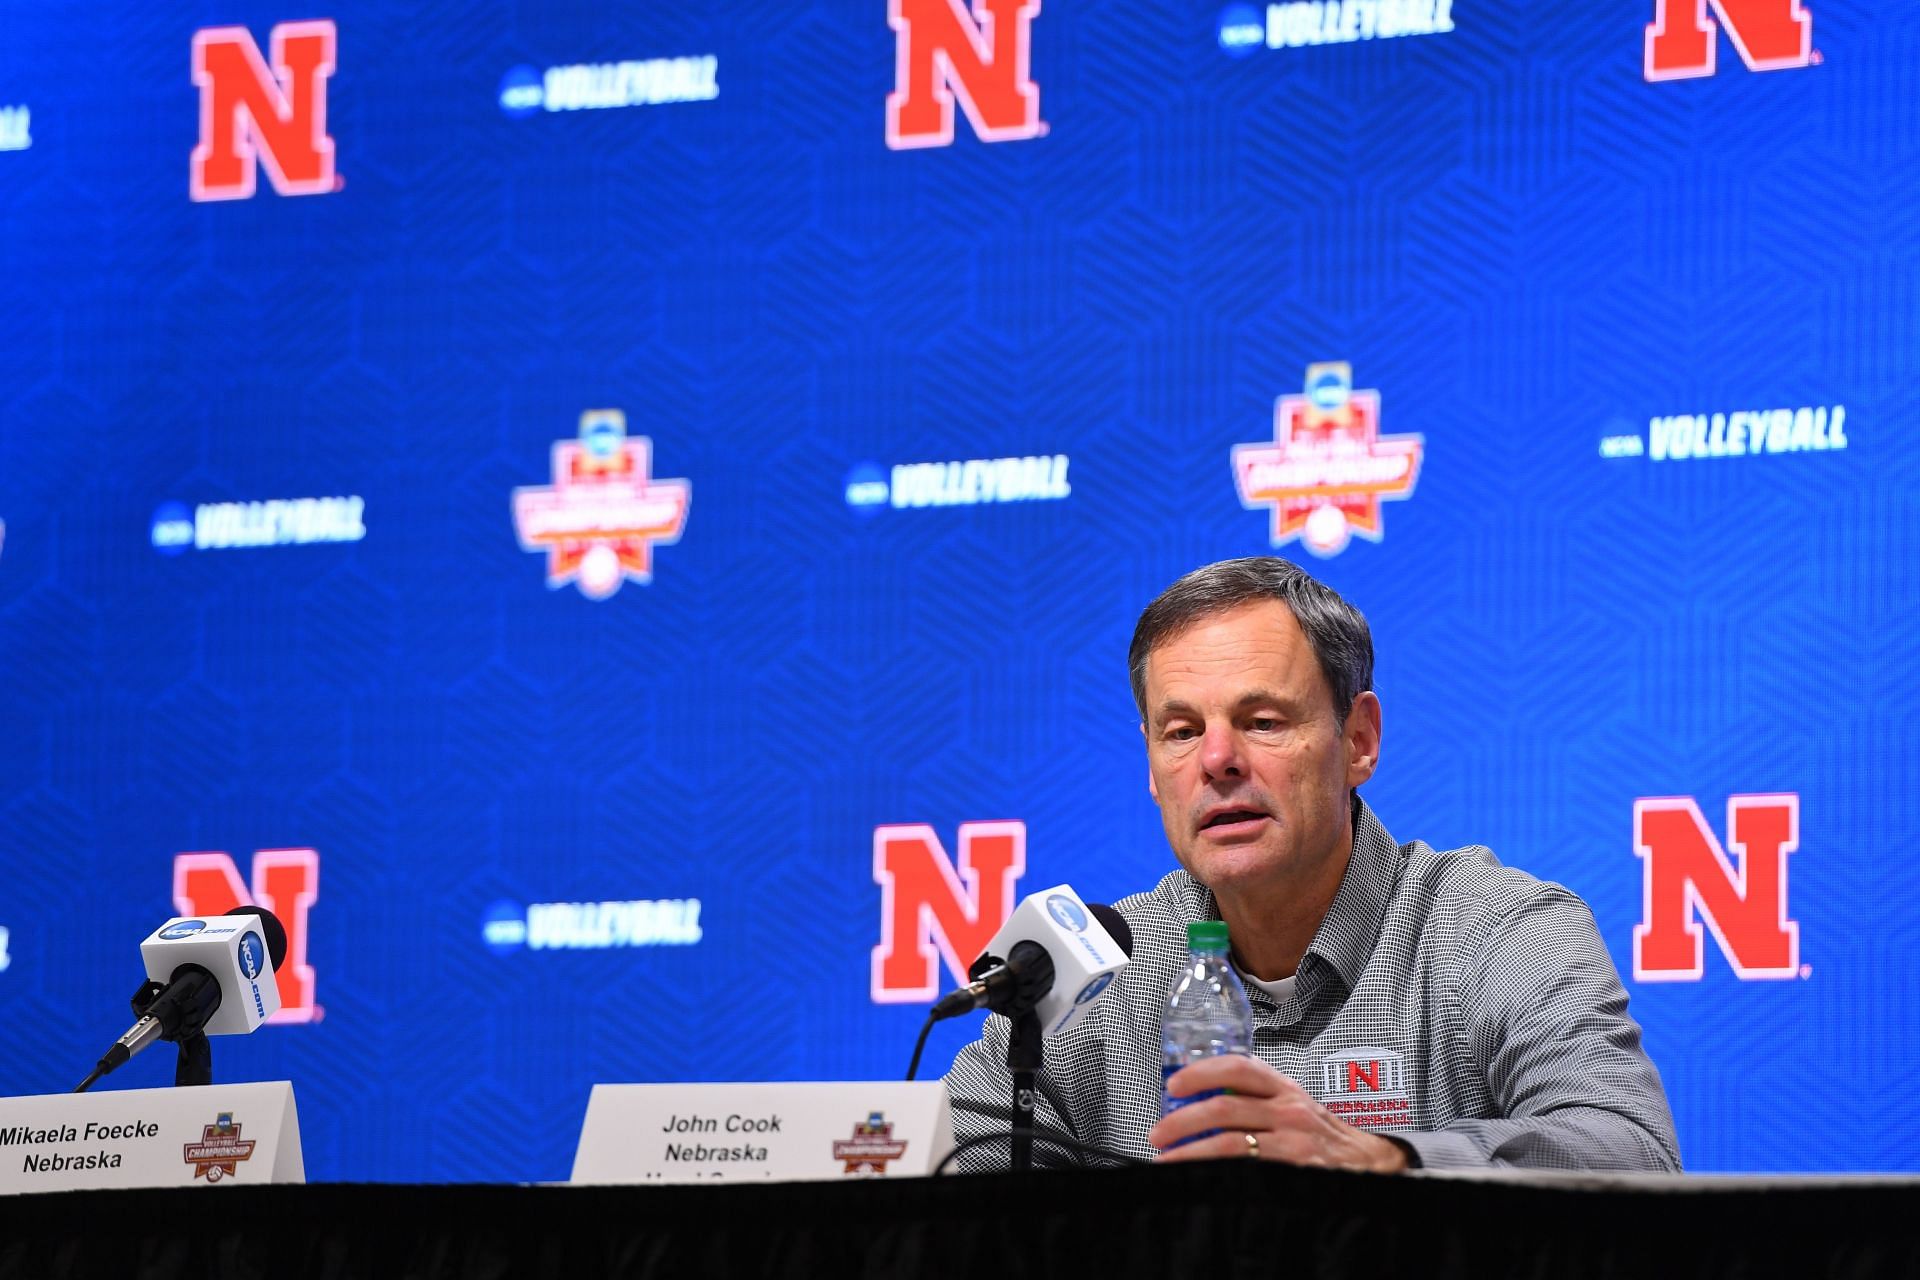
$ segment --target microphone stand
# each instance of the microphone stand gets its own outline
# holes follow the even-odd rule
[[[1007,1052],[1007,1065],[1011,1075],[1013,1095],[1011,1149],[1011,1168],[1017,1172],[1031,1169],[1035,1106],[1036,1075],[1043,1063],[1044,1046],[1038,1014],[1029,1009],[1011,1017],[1012,1026]]]
[[[210,1042],[204,1031],[196,1029],[175,1039],[177,1051],[175,1087],[213,1084]],[[136,1018],[144,1017],[155,1000],[164,989],[160,983],[148,980],[132,997],[131,1004]]]
[[[177,1043],[178,1054],[176,1064],[175,1086],[211,1085],[213,1081],[209,1038],[202,1032],[195,1032],[179,1039]]]

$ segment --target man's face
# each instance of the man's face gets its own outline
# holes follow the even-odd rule
[[[1371,777],[1378,746],[1378,705],[1371,692],[1359,695],[1346,727],[1338,723],[1328,687],[1309,642],[1284,602],[1256,602],[1204,620],[1151,651],[1145,667],[1146,734],[1152,794],[1160,807],[1169,844],[1188,872],[1219,895],[1313,891],[1343,873],[1350,839],[1349,789]]]

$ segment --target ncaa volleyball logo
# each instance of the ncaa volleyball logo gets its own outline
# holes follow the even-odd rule
[[[1220,15],[1218,25],[1218,41],[1221,49],[1232,57],[1245,57],[1266,43],[1265,21],[1259,10],[1249,4],[1237,3],[1228,6]]]
[[[844,494],[847,505],[862,517],[870,517],[890,501],[891,491],[887,476],[878,465],[869,462],[856,465],[846,476]]]
[[[1062,894],[1053,894],[1047,899],[1046,906],[1049,915],[1061,925],[1077,933],[1086,930],[1088,922],[1087,917],[1081,906],[1070,897]]]
[[[500,106],[508,117],[517,119],[526,117],[540,111],[545,103],[544,78],[538,69],[524,64],[508,70],[500,82],[498,97]]]
[[[205,921],[196,919],[178,921],[162,929],[158,936],[166,940],[177,940],[201,932],[207,927]]]
[[[518,903],[508,900],[500,900],[491,905],[483,918],[482,929],[483,941],[494,954],[508,954],[518,950],[526,944],[528,938],[527,909]]]
[[[157,507],[150,525],[150,539],[154,548],[163,555],[178,556],[194,544],[196,531],[193,513],[182,503],[168,500]]]

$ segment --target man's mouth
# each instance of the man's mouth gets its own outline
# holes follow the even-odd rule
[[[1269,820],[1266,812],[1250,809],[1229,809],[1212,815],[1202,823],[1200,830],[1225,834],[1232,834],[1251,829],[1257,824]]]

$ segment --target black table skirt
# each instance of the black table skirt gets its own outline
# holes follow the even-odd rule
[[[1920,1276],[1919,1183],[1713,1184],[1583,1188],[1328,1173],[1237,1161],[1184,1167],[846,1183],[607,1188],[339,1184],[32,1195],[0,1199],[0,1277],[181,1279],[399,1276],[427,1278],[584,1277],[1005,1277],[1474,1277]]]

